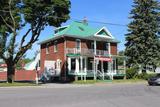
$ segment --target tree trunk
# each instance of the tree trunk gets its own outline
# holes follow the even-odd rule
[[[14,64],[10,62],[11,63],[7,63],[7,82],[9,83],[13,83],[14,82],[15,72],[15,65]]]

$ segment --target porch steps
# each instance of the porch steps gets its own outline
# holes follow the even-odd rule
[[[96,76],[98,80],[103,80],[103,73],[101,71],[97,70],[97,72]],[[86,77],[89,78],[94,78],[94,72],[92,71],[93,72],[89,71],[89,73],[88,71]],[[105,72],[104,75],[104,80],[110,80],[109,74],[108,76]],[[81,77],[81,75],[76,75],[79,77]]]
[[[106,74],[104,72],[104,75],[101,71],[97,70],[97,79],[104,80],[110,80],[110,77]]]

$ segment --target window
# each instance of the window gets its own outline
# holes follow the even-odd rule
[[[105,47],[106,51],[109,51],[109,47],[108,43],[105,43]]]
[[[54,44],[54,52],[57,52],[58,50],[57,41],[55,41]]]
[[[109,62],[105,61],[103,63],[103,68],[105,73],[109,72],[108,71],[108,63]]]
[[[41,63],[40,59],[39,61],[38,59],[38,67],[40,67]]]
[[[56,69],[60,69],[61,67],[61,60],[58,59],[56,63]]]
[[[80,50],[81,46],[80,47],[81,43],[81,42],[78,38],[76,41],[76,49],[79,50]]]
[[[79,69],[83,71],[85,67],[85,58],[82,58],[82,63],[81,63],[81,58],[79,58]],[[82,69],[81,69],[81,66],[82,66]],[[81,65],[81,64],[83,64]]]
[[[71,70],[75,70],[76,66],[76,62],[75,58],[71,58]]]
[[[116,62],[117,61],[113,60],[113,70],[116,70]]]
[[[91,49],[94,49],[94,42],[91,42]]]
[[[93,70],[94,63],[93,59],[94,60],[93,58],[88,58],[87,61],[87,69],[89,70]]]
[[[46,48],[46,54],[49,54],[49,45],[47,43]]]

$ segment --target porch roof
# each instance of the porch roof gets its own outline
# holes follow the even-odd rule
[[[114,55],[110,56],[113,58],[121,58],[125,60],[127,59],[127,56]]]
[[[70,53],[66,55],[69,57],[78,57],[82,55],[78,54],[74,54]]]

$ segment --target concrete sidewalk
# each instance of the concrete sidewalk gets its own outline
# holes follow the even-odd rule
[[[48,84],[43,84],[39,87],[48,88],[72,88],[85,87],[93,86],[95,84],[75,84],[63,83],[65,84],[61,83],[46,83]]]

